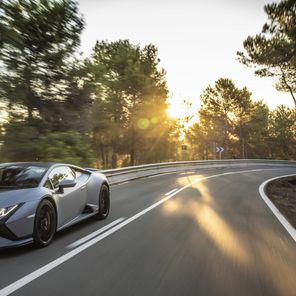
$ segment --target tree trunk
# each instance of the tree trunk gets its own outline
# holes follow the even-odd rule
[[[245,142],[244,138],[243,131],[242,123],[240,123],[239,132],[239,138],[240,148],[241,152],[240,150],[240,155],[241,159],[245,159]],[[242,121],[241,119],[240,121]]]
[[[100,148],[102,163],[103,169],[106,169],[105,156],[104,148],[102,143],[100,140]]]
[[[28,124],[30,125],[32,123],[33,119],[33,109],[30,103],[28,103],[27,106],[28,120]]]
[[[135,165],[135,130],[132,126],[131,133],[131,141],[130,146],[131,144],[130,149],[130,165],[133,166]]]
[[[26,68],[25,71],[26,90],[26,104],[28,116],[28,123],[29,125],[32,123],[33,119],[33,105],[34,95],[31,86],[31,72],[29,68]]]
[[[106,167],[108,170],[109,166],[109,153],[108,150],[105,154],[105,161]]]
[[[292,88],[288,83],[286,79],[286,76],[284,72],[281,67],[280,68],[282,75],[283,81],[288,89],[291,95],[294,102],[295,107],[296,109],[296,99],[293,92]]]
[[[228,133],[228,125],[226,122],[224,130],[224,147],[223,147],[225,152],[224,154],[224,158],[229,159],[230,157],[229,152],[229,148]]]
[[[117,168],[117,155],[113,150],[111,161],[112,168]]]
[[[134,142],[133,144],[132,142],[130,153],[130,165],[133,166],[134,166],[135,162],[134,156],[135,156]]]
[[[206,145],[204,152],[204,159],[207,160],[209,159],[208,152],[208,145]]]
[[[241,151],[242,157],[242,159],[245,159],[246,158],[245,153],[245,143],[244,138],[242,138],[241,145],[242,153]]]

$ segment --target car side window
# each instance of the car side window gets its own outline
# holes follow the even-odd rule
[[[75,178],[75,176],[72,171],[69,167],[62,166],[60,167],[54,168],[49,175],[49,179],[52,184],[54,187],[56,189],[61,181],[66,179],[69,180],[74,180]]]
[[[49,189],[52,190],[54,189],[49,179],[49,177],[44,184],[44,187]]]
[[[71,169],[74,171],[76,178],[76,180],[78,180],[82,182],[86,182],[90,175],[89,173],[85,173],[84,171],[74,168]]]

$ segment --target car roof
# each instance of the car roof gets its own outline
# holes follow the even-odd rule
[[[58,164],[60,163],[50,162],[39,162],[35,161],[37,162],[17,162],[5,163],[1,163],[0,165],[4,166],[15,165],[32,166],[37,166],[42,167],[49,168],[54,165]]]

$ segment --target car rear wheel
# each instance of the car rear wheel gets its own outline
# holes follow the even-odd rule
[[[107,185],[103,184],[101,188],[98,205],[99,207],[97,218],[101,220],[102,219],[106,219],[108,216],[110,209],[110,194],[109,189]]]
[[[54,237],[56,230],[56,211],[51,201],[47,200],[43,200],[39,205],[37,209],[35,217],[33,237],[35,245],[38,247],[44,247],[50,244]]]

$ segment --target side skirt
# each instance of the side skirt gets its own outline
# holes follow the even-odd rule
[[[69,227],[76,224],[93,216],[97,214],[98,211],[94,211],[96,212],[81,214],[70,221],[63,225],[59,228],[58,227],[57,232]]]

